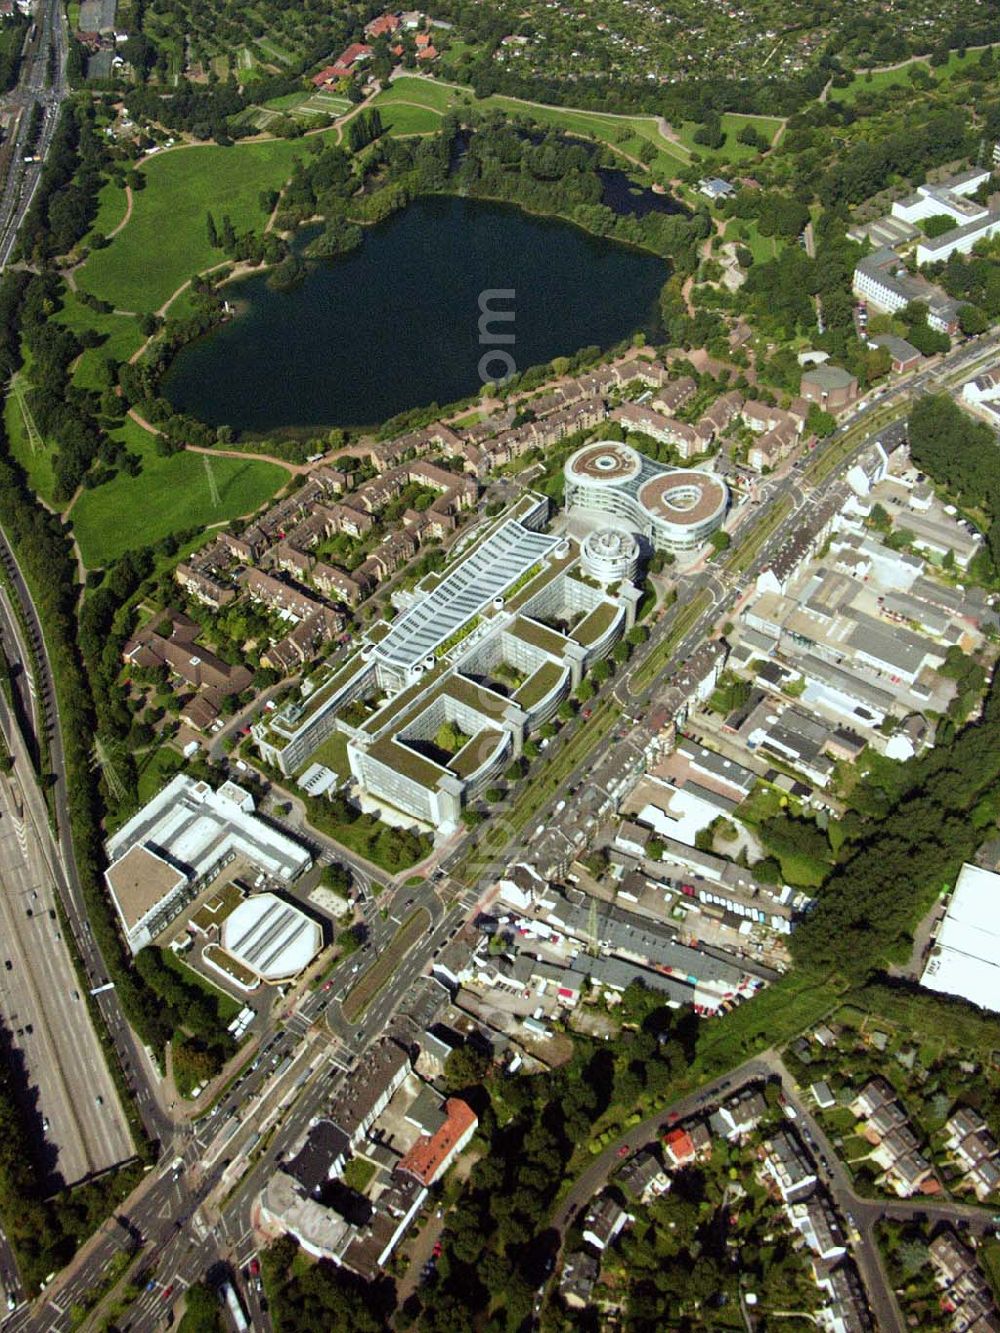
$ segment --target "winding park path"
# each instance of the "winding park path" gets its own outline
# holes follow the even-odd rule
[[[126,206],[126,210],[122,220],[106,235],[109,241],[119,234],[125,227],[131,219],[133,208],[133,192],[131,186],[125,185]]]
[[[252,460],[269,463],[280,467],[294,475],[304,475],[311,471],[313,464],[297,464],[268,453],[261,453],[215,446],[201,446],[189,443],[183,446],[187,452],[218,457],[227,457],[242,460]],[[163,432],[156,426],[140,415],[136,408],[130,408],[127,414],[134,422],[151,435],[157,437],[162,436]]]

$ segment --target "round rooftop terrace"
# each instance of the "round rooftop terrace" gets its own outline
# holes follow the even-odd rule
[[[637,477],[641,471],[642,461],[637,451],[624,443],[612,441],[602,441],[584,447],[574,453],[566,462],[565,471],[568,480],[583,481],[590,485],[599,484],[618,485]]]
[[[654,519],[677,526],[694,527],[725,512],[728,496],[726,486],[716,477],[698,470],[674,471],[656,476],[644,483],[638,494],[639,503]]]

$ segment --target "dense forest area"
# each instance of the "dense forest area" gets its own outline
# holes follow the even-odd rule
[[[791,937],[793,958],[799,965],[837,972],[854,980],[862,980],[887,962],[908,956],[913,929],[943,889],[953,884],[962,863],[971,859],[1000,816],[1000,672],[995,673],[980,718],[954,733],[945,726],[932,750],[903,764],[884,766],[851,798],[854,809],[841,819],[837,832],[840,847],[833,870],[819,892],[816,907]],[[814,842],[817,831],[810,821],[802,821],[802,834]],[[785,819],[785,831],[794,836],[796,820]]]
[[[994,577],[1000,575],[1000,461],[995,433],[986,423],[973,421],[949,396],[941,394],[922,398],[914,405],[909,422],[910,453],[914,464],[949,492],[960,505],[982,521],[986,531],[986,547]]]

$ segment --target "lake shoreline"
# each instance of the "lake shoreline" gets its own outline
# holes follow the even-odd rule
[[[163,377],[161,392],[177,410],[213,426],[230,425],[246,441],[280,431],[287,437],[316,435],[337,427],[356,433],[403,413],[445,403],[459,410],[478,396],[477,368],[488,351],[478,329],[483,293],[514,288],[525,293],[516,309],[519,372],[594,345],[606,349],[639,330],[653,336],[658,325],[658,295],[671,270],[664,257],[545,213],[536,213],[509,202],[447,190],[424,194],[365,231],[364,243],[342,255],[306,260],[306,277],[287,291],[268,290],[269,266],[231,273],[219,285],[239,315],[178,349]],[[294,244],[299,254],[314,238],[308,227],[297,228]],[[396,306],[408,310],[407,320],[394,322]],[[357,338],[340,338],[342,328]]]

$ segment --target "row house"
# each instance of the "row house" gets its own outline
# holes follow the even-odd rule
[[[270,543],[259,528],[254,526],[247,529],[240,534],[224,531],[219,534],[217,541],[230,557],[244,564],[255,564],[267,550]]]
[[[966,1180],[974,1190],[979,1199],[983,1200],[1000,1188],[1000,1167],[995,1160],[998,1148],[996,1141],[979,1115],[967,1108],[962,1108],[946,1121],[946,1145],[964,1171]]]
[[[407,508],[402,517],[403,526],[417,537],[420,544],[435,538],[442,539],[456,530],[458,526],[458,519],[448,506],[437,507],[445,497],[441,497],[438,501],[423,512]]]
[[[237,595],[237,590],[231,582],[215,571],[193,562],[180,562],[174,572],[174,577],[179,586],[197,600],[214,609],[218,609],[234,601]]]
[[[632,1196],[644,1203],[661,1196],[670,1189],[671,1182],[657,1154],[649,1149],[645,1149],[632,1157],[617,1173],[617,1182]]]
[[[252,598],[275,610],[303,621],[323,606],[320,602],[302,587],[285,581],[261,570],[251,568],[244,578],[244,587]]]
[[[847,1246],[838,1219],[828,1199],[819,1193],[806,1199],[786,1205],[785,1211],[791,1225],[801,1233],[809,1249],[821,1260],[828,1263],[835,1263],[847,1254]]]
[[[662,362],[638,356],[632,356],[623,361],[612,364],[610,368],[619,387],[637,381],[651,388],[659,388],[669,380],[669,372]]]
[[[825,1307],[820,1313],[821,1327],[829,1329],[831,1333],[870,1333],[873,1326],[864,1289],[856,1269],[851,1262],[840,1262],[831,1270],[827,1264],[814,1261],[812,1265],[814,1281],[827,1298]]]
[[[373,578],[361,574],[360,568],[351,575],[335,566],[321,562],[314,565],[311,574],[312,582],[317,589],[326,595],[341,601],[350,606],[355,606],[363,600],[374,590],[376,583]]]
[[[711,1155],[712,1136],[708,1126],[700,1120],[695,1120],[684,1125],[673,1128],[663,1137],[663,1148],[668,1165],[679,1169]]]
[[[347,472],[326,463],[314,468],[309,478],[322,488],[327,495],[340,496],[352,486],[352,476]]]
[[[593,427],[608,417],[603,398],[590,396],[569,407],[518,427],[507,430],[484,444],[484,451],[494,468],[521,456],[532,448],[554,445],[575,432]]]
[[[674,414],[695,395],[697,388],[695,380],[689,376],[684,376],[674,380],[663,382],[653,396],[652,403],[654,407],[668,415]]]
[[[392,440],[375,442],[370,448],[368,458],[377,471],[384,472],[409,460],[422,457],[436,449],[440,449],[453,456],[460,456],[464,438],[443,422],[435,422],[431,426],[409,432]]]
[[[782,425],[791,425],[793,429],[800,430],[802,424],[800,418],[775,406],[771,406],[758,400],[747,400],[742,406],[740,413],[743,424],[756,433],[761,434],[773,430]]]
[[[796,427],[792,421],[785,421],[766,431],[753,442],[748,452],[747,459],[748,465],[756,471],[762,472],[766,469],[772,469],[792,453],[799,441],[799,435]]]
[[[314,509],[299,522],[287,533],[286,542],[301,551],[311,550],[317,545],[331,536],[338,530],[336,514],[333,508],[322,504],[317,504]]]
[[[710,1126],[716,1133],[730,1141],[736,1141],[753,1131],[768,1116],[768,1107],[765,1099],[759,1091],[749,1091],[722,1104],[710,1118]]]
[[[374,526],[374,520],[370,514],[346,502],[327,506],[325,512],[334,526],[333,531],[346,533],[354,538],[361,539],[368,535]]]
[[[786,1129],[780,1129],[761,1147],[762,1172],[772,1179],[785,1203],[797,1201],[809,1193],[817,1183],[813,1165],[798,1139],[792,1132]]]
[[[931,1164],[918,1150],[919,1141],[912,1128],[891,1084],[879,1075],[864,1086],[850,1107],[855,1117],[864,1121],[864,1135],[873,1148],[872,1158],[885,1172],[886,1180],[901,1197],[908,1197],[918,1191],[932,1194],[937,1188]]]
[[[593,1202],[584,1219],[583,1226],[583,1239],[597,1250],[602,1251],[613,1242],[625,1227],[635,1219],[608,1193]]]
[[[744,403],[743,396],[735,389],[723,395],[707,408],[700,418],[695,427],[702,439],[707,443],[723,432],[740,412]]]
[[[263,664],[288,673],[297,670],[314,658],[322,647],[333,639],[344,627],[344,617],[329,607],[318,607],[282,639],[268,647],[261,658]]]
[[[275,547],[271,555],[272,567],[292,575],[299,580],[308,580],[316,563],[315,557],[307,551],[302,550],[288,542],[284,542]]]
[[[442,494],[441,499],[458,509],[465,509],[474,506],[478,495],[478,486],[473,478],[458,475],[429,461],[423,461],[414,464],[407,469],[409,480],[440,490]]]
[[[402,529],[386,535],[364,563],[355,572],[355,577],[375,576],[376,582],[381,582],[390,577],[418,552],[419,546],[418,538],[410,530]]]
[[[612,367],[602,366],[593,371],[579,377],[578,382],[582,391],[585,396],[605,398],[612,390],[620,387],[620,382]]]
[[[703,445],[702,438],[693,426],[665,415],[643,404],[625,402],[610,413],[610,419],[622,425],[629,431],[639,431],[662,443],[675,447],[682,458],[687,459],[702,451]]]
[[[943,1231],[930,1242],[928,1251],[937,1284],[942,1289],[941,1308],[951,1319],[952,1327],[960,1333],[983,1333],[1000,1328],[1000,1320],[989,1284],[977,1263],[974,1252],[959,1240],[952,1230]]]

